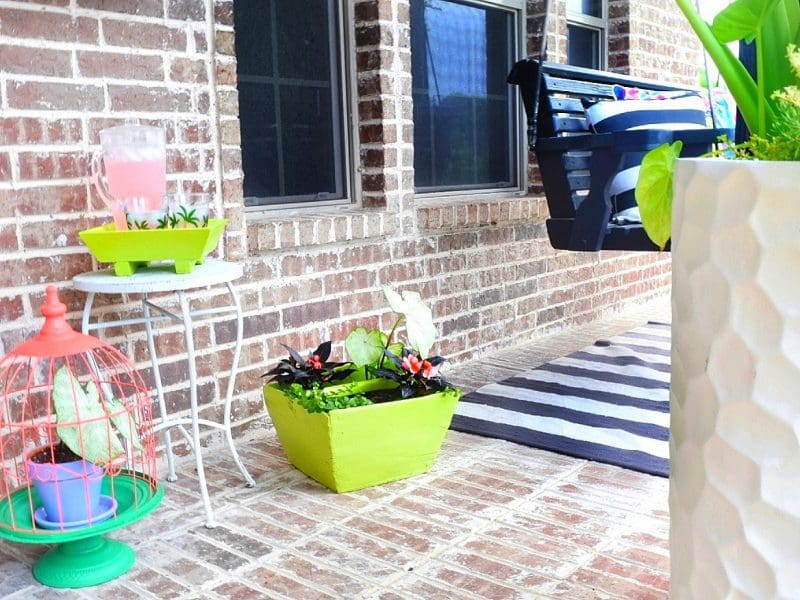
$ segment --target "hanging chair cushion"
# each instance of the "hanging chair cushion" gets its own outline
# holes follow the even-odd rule
[[[687,130],[707,128],[706,104],[700,95],[692,92],[656,92],[615,86],[614,93],[619,100],[584,102],[587,120],[596,133],[644,129]],[[605,192],[612,207],[611,222],[618,225],[641,223],[638,207],[635,200],[634,190],[638,179],[640,164],[645,153],[624,153],[618,171],[612,178]]]

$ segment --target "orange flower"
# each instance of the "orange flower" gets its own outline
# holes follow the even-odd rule
[[[403,368],[413,374],[417,374],[423,367],[425,362],[428,361],[423,361],[416,356],[411,354],[410,354],[402,358],[401,364]]]

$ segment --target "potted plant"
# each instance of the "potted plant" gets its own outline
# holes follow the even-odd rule
[[[638,186],[652,186],[660,197],[653,205],[641,204],[642,223],[659,246],[672,236],[672,354],[670,442],[671,592],[675,598],[748,597],[794,597],[797,593],[797,534],[800,530],[800,504],[795,500],[800,482],[797,386],[800,380],[797,346],[800,335],[797,292],[800,279],[800,139],[800,3],[796,0],[736,0],[718,15],[711,27],[703,22],[687,0],[676,0],[719,68],[753,137],[719,153],[724,157],[759,160],[677,159],[679,148],[660,147],[644,160]],[[757,76],[754,80],[724,44],[739,38],[753,39],[756,48]]]
[[[98,523],[112,516],[116,506],[113,497],[101,495],[101,486],[107,465],[125,452],[117,431],[136,448],[142,449],[135,424],[120,401],[107,395],[101,396],[95,381],[89,381],[84,389],[66,366],[61,366],[54,376],[52,390],[53,411],[56,416],[56,431],[59,438],[57,442],[36,448],[27,454],[25,460],[26,475],[34,487],[41,506],[34,511],[34,519],[37,525],[49,529],[71,528]]]
[[[323,343],[305,358],[289,347],[289,356],[266,374],[272,380],[264,386],[265,402],[279,439],[291,463],[302,472],[336,492],[347,492],[423,473],[429,469],[438,454],[461,392],[442,377],[440,370],[444,358],[429,355],[436,335],[431,312],[416,292],[404,291],[401,295],[384,285],[384,293],[397,317],[390,333],[357,327],[344,340],[350,362],[330,362],[331,342]],[[404,324],[405,341],[396,341],[400,324]]]
[[[715,154],[740,159],[757,159],[763,161],[800,161],[800,53],[800,4],[795,0],[737,0],[719,13],[711,26],[702,20],[690,0],[675,0],[706,50],[717,66],[735,101],[740,114],[752,137],[738,146],[729,144]],[[643,160],[636,192],[644,228],[653,242],[663,249],[672,234],[673,175],[683,145],[679,140],[671,145],[663,145],[649,152]],[[755,79],[748,71],[744,64],[732,53],[727,44],[741,40],[754,43],[757,62]],[[753,169],[753,164],[741,163],[714,164],[717,169]],[[699,159],[682,163],[687,170],[694,164],[709,164]],[[785,165],[785,169],[793,169],[792,165]]]

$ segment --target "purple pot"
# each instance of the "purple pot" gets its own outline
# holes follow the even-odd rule
[[[100,493],[104,469],[90,462],[83,460],[61,463],[50,463],[38,464],[26,458],[25,464],[27,477],[33,483],[45,512],[48,521],[55,523],[72,523],[90,520],[105,511],[101,508]],[[37,453],[38,449],[30,454]]]

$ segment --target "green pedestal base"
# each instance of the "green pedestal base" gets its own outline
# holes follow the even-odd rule
[[[127,572],[135,562],[135,552],[126,544],[117,540],[107,539],[101,536],[94,536],[88,538],[60,544],[46,552],[33,568],[33,575],[36,580],[45,585],[56,588],[77,588],[97,585],[111,580]]]
[[[41,504],[35,490],[24,487],[13,492],[9,497],[0,500],[0,538],[19,543],[48,544],[59,544],[47,552],[33,568],[33,576],[42,584],[57,588],[76,588],[97,585],[119,577],[130,569],[135,559],[134,551],[127,545],[114,539],[106,539],[103,535],[138,521],[153,511],[161,502],[164,492],[163,487],[148,475],[124,469],[113,477],[106,475],[101,490],[104,495],[112,495],[117,502],[116,515],[91,526],[60,530],[48,530],[37,527],[33,520],[34,508]]]

